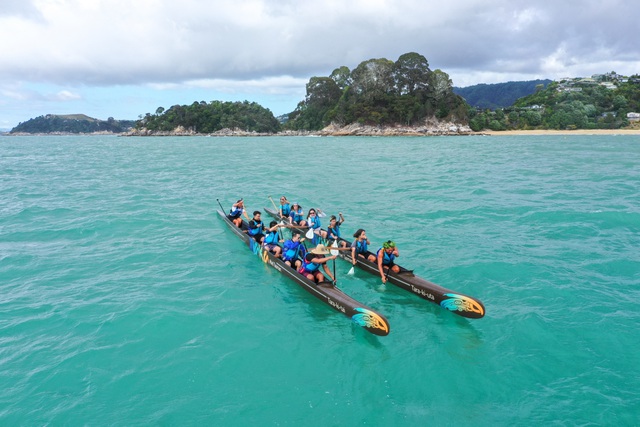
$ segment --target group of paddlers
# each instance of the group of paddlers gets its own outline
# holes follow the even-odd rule
[[[233,223],[269,251],[310,280],[317,283],[326,281],[325,276],[329,278],[335,284],[335,276],[327,266],[327,262],[336,258],[322,242],[308,251],[304,244],[305,237],[301,237],[300,228],[308,228],[312,230],[313,242],[317,237],[324,239],[329,245],[336,241],[338,249],[345,250],[351,249],[352,264],[356,265],[358,257],[365,259],[372,263],[376,263],[383,283],[386,283],[389,269],[397,274],[401,269],[394,262],[395,258],[399,256],[399,251],[394,242],[390,240],[386,241],[374,254],[368,248],[371,243],[368,239],[364,229],[358,229],[353,236],[355,240],[350,244],[345,240],[341,238],[340,227],[344,221],[344,217],[342,213],[330,216],[329,225],[326,230],[322,230],[320,218],[327,216],[319,209],[310,208],[305,219],[302,207],[296,202],[290,203],[285,196],[281,196],[279,208],[274,205],[282,221],[271,221],[267,227],[262,220],[262,212],[255,210],[251,220],[246,211],[243,199],[239,199],[232,207],[227,216]],[[292,228],[291,238],[285,240],[280,238],[279,229],[283,227]],[[242,215],[248,220],[243,225]]]

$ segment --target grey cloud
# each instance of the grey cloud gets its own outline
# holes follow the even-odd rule
[[[434,68],[476,72],[535,74],[547,72],[549,58],[553,57],[559,67],[606,61],[630,62],[637,66],[640,59],[639,49],[632,36],[637,25],[638,11],[632,3],[619,1],[606,3],[591,1],[501,1],[458,0],[436,7],[426,2],[403,0],[392,2],[319,2],[270,1],[237,4],[186,0],[180,8],[169,2],[159,4],[146,14],[133,11],[130,20],[118,14],[99,20],[100,15],[88,16],[97,21],[84,25],[76,23],[85,16],[73,16],[74,11],[69,10],[69,31],[81,31],[74,35],[64,33],[68,28],[62,23],[51,23],[56,32],[51,35],[52,46],[47,46],[48,40],[33,40],[21,47],[27,54],[14,62],[9,58],[0,59],[0,78],[99,85],[180,82],[196,79],[229,79],[242,80],[284,75],[303,77],[328,74],[332,69],[342,65],[353,67],[363,60],[382,57],[394,60],[402,53],[413,51],[423,54]],[[0,11],[33,15],[36,11],[31,3],[9,0]],[[69,45],[69,52],[54,54],[56,46]]]

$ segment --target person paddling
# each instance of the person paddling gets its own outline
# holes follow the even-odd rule
[[[291,266],[297,270],[299,270],[302,264],[302,259],[306,254],[306,249],[302,242],[304,239],[300,239],[300,232],[296,230],[292,230],[292,237],[284,242],[283,247],[283,251],[282,258],[287,265]]]
[[[340,247],[346,247],[346,241],[340,241],[340,227],[344,220],[343,214],[340,212],[338,215],[340,219],[338,220],[335,215],[331,215],[329,225],[328,225],[326,234],[328,240],[333,241],[338,241]]]
[[[368,245],[370,245],[370,242],[367,237],[364,229],[359,229],[352,236],[356,238],[351,245],[352,263],[355,266],[357,262],[357,257],[361,257],[366,259],[371,262],[376,262],[376,258],[368,249]]]
[[[307,223],[304,219],[304,212],[298,202],[293,202],[289,216],[292,224],[302,226],[306,226]]]
[[[307,222],[309,227],[313,229],[313,233],[325,239],[327,238],[327,232],[321,229],[321,222],[318,214],[314,208],[310,208],[307,217]]]
[[[309,279],[318,283],[325,281],[325,275],[330,278],[335,285],[335,278],[331,273],[326,263],[331,260],[335,260],[338,256],[332,255],[327,257],[322,255],[330,254],[330,252],[324,245],[320,244],[311,250],[304,258],[302,265],[298,271]],[[320,270],[321,265],[323,267],[325,274],[323,274]]]
[[[277,221],[271,221],[269,228],[266,229],[266,233],[263,240],[263,247],[269,251],[275,254],[276,257],[280,257],[283,248],[279,244],[279,234],[278,229],[279,227]]]
[[[387,279],[386,274],[388,274],[389,269],[395,273],[398,273],[400,270],[399,266],[395,265],[394,259],[399,256],[398,250],[394,242],[389,240],[384,243],[382,247],[378,249],[377,254],[377,261],[378,267],[383,283],[386,283]],[[388,271],[385,275],[385,268]]]
[[[261,211],[253,211],[253,219],[248,222],[248,228],[246,231],[248,235],[254,238],[258,243],[262,243],[264,238],[264,231],[265,227],[261,219]]]
[[[241,197],[237,202],[233,204],[229,214],[228,213],[228,218],[232,220],[235,225],[240,228],[242,227],[242,215],[244,215],[248,222],[249,220],[248,214],[246,212],[243,200]]]
[[[280,197],[280,199],[279,214],[282,219],[289,219],[291,211],[291,205],[285,196],[284,195]]]

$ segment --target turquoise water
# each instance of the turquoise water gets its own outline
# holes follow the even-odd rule
[[[269,425],[280,426],[375,425],[387,426],[458,425],[637,425],[640,412],[640,310],[640,136],[565,136],[384,138],[139,138],[135,137],[0,137],[0,425]],[[391,237],[399,244],[401,263],[437,284],[482,299],[488,314],[481,320],[466,320],[361,271],[348,277],[349,264],[337,261],[338,285],[351,296],[385,314],[391,324],[391,335],[377,338],[358,327],[258,260],[216,216],[217,198],[226,206],[243,196],[250,210],[261,209],[282,193],[304,205],[345,214],[344,234],[365,227],[374,246]]]

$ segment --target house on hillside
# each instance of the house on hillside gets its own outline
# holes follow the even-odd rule
[[[627,113],[627,119],[631,122],[633,122],[640,121],[640,113],[634,112],[631,112]]]

